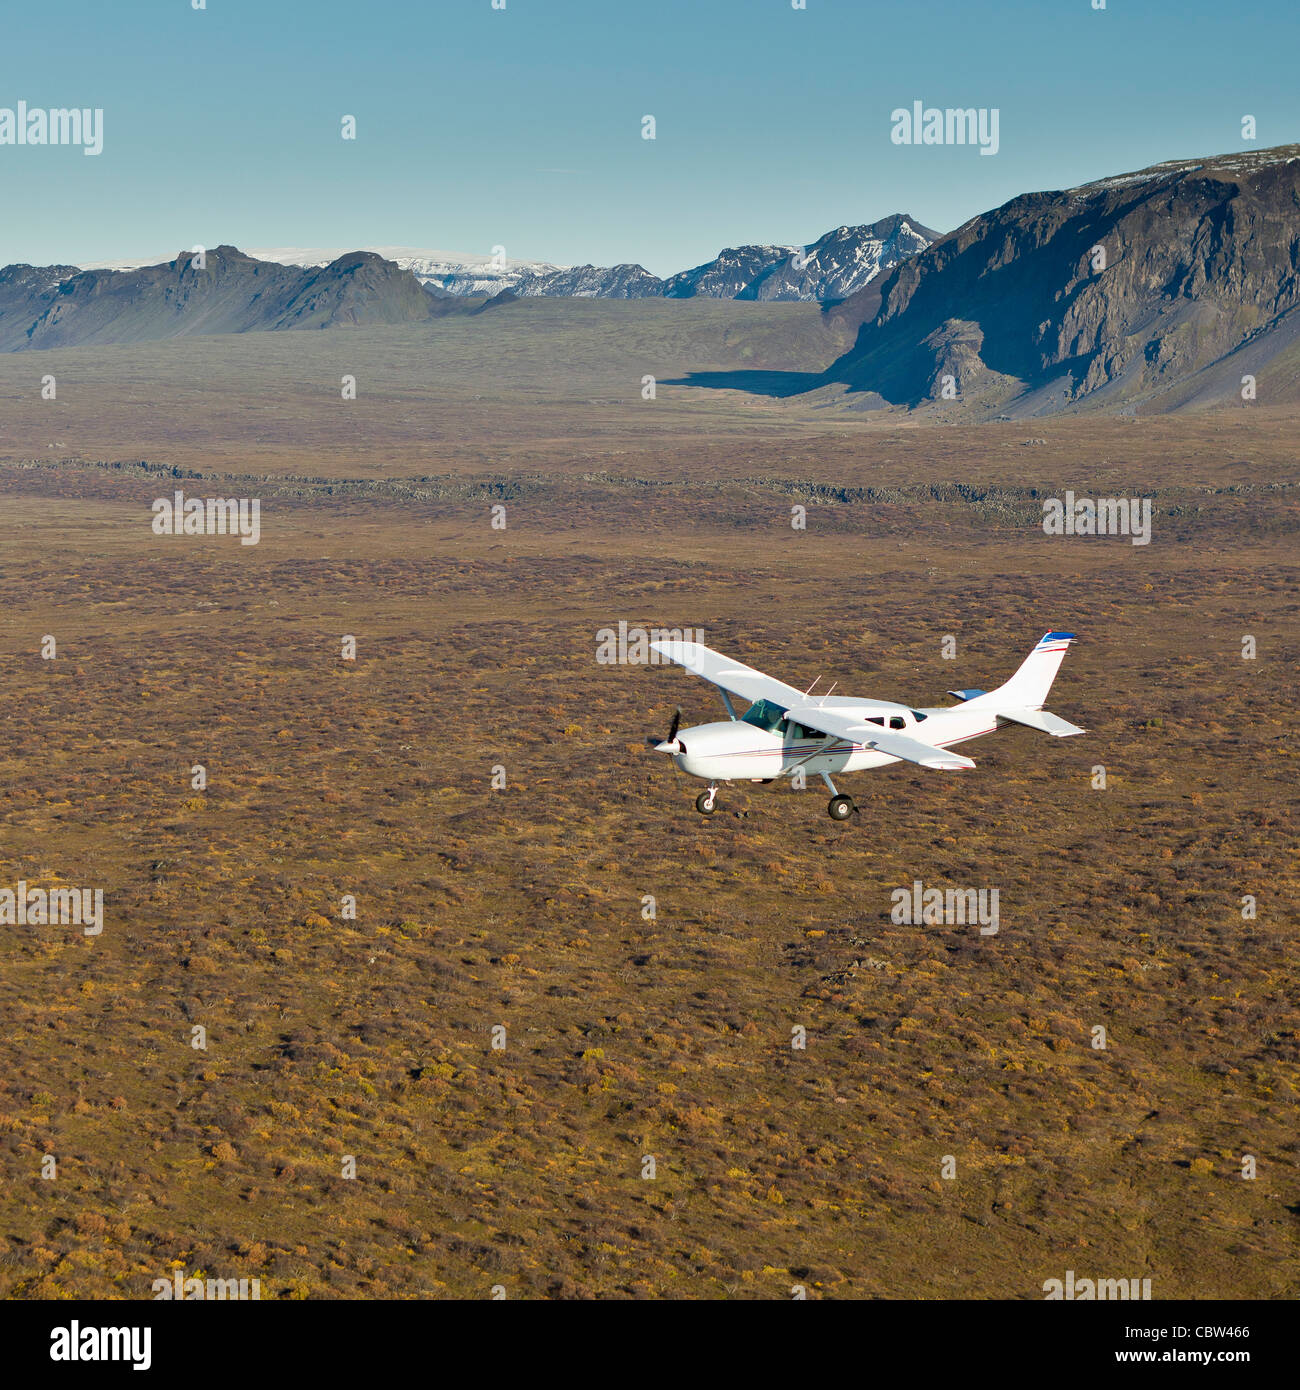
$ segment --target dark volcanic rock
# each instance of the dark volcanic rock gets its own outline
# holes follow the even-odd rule
[[[663,296],[669,298],[704,297],[738,299],[755,281],[794,254],[797,248],[762,245],[747,245],[722,250],[712,261],[669,277],[663,284]]]
[[[53,266],[35,267],[23,263],[0,268],[0,351],[12,350],[25,344],[30,327],[43,313],[63,281],[79,273],[75,266]]]
[[[832,314],[860,330],[855,346],[831,370],[827,378],[900,405],[941,398],[943,377],[953,376],[961,403],[1028,414],[1088,403],[1118,406],[1167,395],[1166,407],[1215,386],[1226,392],[1244,348],[1257,368],[1294,344],[1300,292],[1300,145],[1210,159],[1172,162],[1069,190],[1025,195],[970,221],[845,301]]]
[[[278,329],[354,326],[416,322],[429,318],[436,312],[429,295],[412,274],[373,252],[356,251],[343,256],[326,266],[308,269],[283,310],[267,327]]]
[[[174,261],[133,271],[98,270],[75,273],[42,290],[38,276],[16,277],[11,309],[5,290],[9,273],[32,268],[12,267],[0,274],[0,345],[8,350],[156,340],[180,336],[425,321],[444,311],[411,274],[372,252],[352,252],[323,267],[295,267],[257,260],[227,245],[207,251],[201,268],[194,253],[182,253]]]

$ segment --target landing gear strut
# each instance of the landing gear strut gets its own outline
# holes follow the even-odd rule
[[[851,796],[839,794],[829,774],[823,773],[822,777],[832,794],[831,799],[828,804],[828,814],[836,821],[846,821],[857,808],[856,804]]]
[[[707,791],[700,794],[695,801],[696,810],[702,815],[709,816],[713,814],[717,808],[716,802],[717,786],[712,784]]]

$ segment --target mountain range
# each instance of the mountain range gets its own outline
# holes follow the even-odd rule
[[[388,246],[364,248],[408,271],[435,296],[492,296],[509,289],[521,297],[552,296],[617,298],[706,297],[736,299],[825,301],[843,298],[866,285],[873,276],[933,242],[938,234],[901,213],[867,226],[841,226],[806,246],[750,245],[723,249],[715,259],[662,280],[637,264],[561,267],[547,262],[510,260],[505,257]],[[283,248],[251,249],[247,254],[255,259],[302,267],[323,267],[350,253],[343,249]],[[152,261],[97,262],[85,269],[128,271],[147,267]]]
[[[1130,414],[1223,403],[1300,402],[1300,144],[1206,158],[1170,161],[1064,190],[1025,194],[971,220],[824,309],[827,319],[855,340],[824,372],[695,372],[672,383],[786,397],[810,396],[810,404],[919,409],[941,417],[1016,418],[1095,408]]]
[[[1164,410],[1242,398],[1260,372],[1272,370],[1271,395],[1259,384],[1259,399],[1295,398],[1300,370],[1300,144],[1202,159],[1176,160],[1062,191],[1025,194],[971,220],[828,310],[832,317],[857,332],[856,343],[816,384],[846,386],[867,405],[945,405],[944,383],[964,408],[985,414],[1033,415],[1082,406]]]
[[[177,336],[417,322],[434,318],[454,307],[431,296],[409,272],[370,252],[351,252],[323,267],[296,267],[258,260],[229,245],[207,250],[201,260],[192,252],[182,253],[173,261],[134,270],[78,270],[74,267],[7,266],[0,271],[0,351],[159,340]]]
[[[403,252],[402,262],[363,249],[300,265],[292,248],[265,260],[228,246],[143,267],[9,266],[0,271],[0,351],[163,339],[183,335],[421,322],[452,314],[506,311],[519,298],[540,295],[656,299],[817,300],[825,317],[852,346],[822,372],[692,373],[683,384],[785,396],[806,395],[852,407],[921,409],[971,418],[1015,417],[1094,407],[1129,412],[1244,400],[1300,400],[1300,144],[1200,159],[1174,160],[1068,189],[1024,194],[940,237],[902,213],[867,226],[840,227],[803,248],[757,245],[729,248],[705,264],[660,280],[638,265],[557,267],[542,263],[458,262],[446,253]]]
[[[533,273],[544,273],[560,269],[550,263],[533,260],[506,260],[492,255],[415,248],[389,245],[358,248],[273,247],[269,248],[249,248],[244,254],[255,259],[290,266],[311,268],[326,266],[358,249],[373,253],[409,272],[435,296],[492,296],[515,286],[521,277]],[[167,261],[165,254],[151,257],[87,262],[80,269],[93,270],[133,271]]]
[[[11,265],[0,270],[0,351],[163,339],[175,336],[412,322],[499,306],[519,297],[685,298],[698,297],[776,300],[834,300],[868,285],[873,277],[930,244],[936,234],[898,214],[869,226],[838,228],[806,247],[749,246],[724,250],[714,260],[663,280],[636,265],[563,268],[540,262],[512,262],[395,247],[341,252],[289,247],[249,254],[227,245],[154,263],[106,262],[87,267]]]
[[[635,263],[606,268],[592,266],[534,271],[522,275],[513,290],[520,296],[554,295],[621,298],[710,298],[770,301],[834,301],[863,289],[880,271],[892,268],[930,245],[939,234],[901,213],[871,225],[838,227],[807,246],[748,245],[725,249],[711,261],[660,280]]]

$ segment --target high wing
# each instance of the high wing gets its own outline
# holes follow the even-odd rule
[[[785,717],[798,723],[881,752],[928,768],[951,771],[974,768],[974,762],[966,757],[864,721],[860,715],[824,709],[817,704],[800,704],[786,709]]]
[[[737,661],[731,659],[699,643],[676,641],[654,641],[649,644],[650,648],[672,661],[682,665],[695,674],[751,702],[764,699],[783,706],[803,701],[804,693]]]

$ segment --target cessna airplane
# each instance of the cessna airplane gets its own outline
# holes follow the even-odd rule
[[[951,750],[951,746],[997,730],[1001,721],[1024,725],[1059,738],[1087,732],[1042,708],[1074,633],[1052,631],[1044,635],[1011,678],[995,690],[958,690],[947,692],[962,703],[944,708],[916,708],[888,702],[832,696],[833,686],[821,697],[803,692],[693,641],[653,641],[649,647],[717,686],[730,719],[679,730],[682,709],[678,706],[666,739],[646,738],[648,746],[671,755],[678,768],[711,784],[696,800],[696,809],[705,816],[715,813],[718,782],[746,781],[768,783],[802,769],[821,776],[832,795],[827,809],[834,820],[845,821],[857,808],[852,798],[838,792],[830,774],[876,768],[903,761],[946,772],[974,768],[972,760]],[[751,702],[744,715],[737,716],[730,697],[733,693]]]

